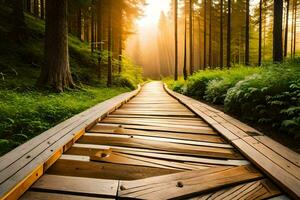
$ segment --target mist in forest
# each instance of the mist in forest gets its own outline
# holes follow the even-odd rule
[[[221,58],[220,34],[223,36],[223,63],[226,63],[227,20],[228,16],[226,8],[226,0],[223,6],[223,35],[220,32],[220,1],[216,0],[197,0],[193,1],[192,12],[192,18],[189,17],[189,7],[184,5],[184,0],[178,0],[178,74],[180,77],[183,73],[184,59],[184,51],[186,51],[186,61],[187,73],[190,74],[189,70],[193,69],[195,71],[208,68],[220,68]],[[130,56],[135,63],[143,67],[145,77],[149,77],[155,79],[168,76],[173,76],[174,72],[175,39],[174,32],[174,0],[147,0],[148,5],[144,9],[144,15],[136,21],[136,32],[129,37],[126,47],[126,54]],[[246,31],[245,20],[241,20],[246,18],[245,0],[232,2],[231,26],[230,32],[231,36],[231,61],[233,65],[241,65],[246,63],[245,47],[246,39]],[[259,0],[253,0],[250,4],[250,16],[249,27],[250,31],[249,46],[249,65],[258,65],[259,33]],[[272,9],[264,9],[262,13],[262,62],[268,62],[272,59],[273,35],[273,16]],[[287,51],[289,55],[292,51],[299,52],[300,36],[300,31],[298,28],[293,34],[289,31],[287,35]],[[293,22],[293,12],[289,12],[289,18],[288,29],[293,31],[300,21]],[[263,8],[272,8],[272,2],[263,2]],[[190,51],[193,51],[192,62],[190,62]],[[283,27],[287,27],[286,26],[284,17],[283,23]],[[192,30],[192,42],[189,37]],[[285,9],[282,16],[286,17]],[[186,48],[183,47],[186,40]],[[186,39],[184,38],[186,30]],[[293,38],[296,38],[294,42]]]

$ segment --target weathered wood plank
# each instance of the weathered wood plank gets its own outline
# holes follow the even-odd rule
[[[22,200],[111,200],[116,198],[112,198],[94,197],[82,196],[78,195],[62,194],[55,193],[41,192],[32,191],[28,191],[19,199]]]
[[[241,183],[262,178],[262,174],[260,173],[250,166],[239,166],[241,167],[222,168],[224,167],[206,169],[204,170],[193,171],[178,173],[177,174],[151,178],[135,181],[121,181],[118,194],[121,197],[133,198],[146,199],[154,199],[158,197],[161,199],[185,198],[193,196],[198,194],[229,185]]]
[[[141,139],[133,138],[121,138],[94,136],[84,136],[78,140],[78,143],[87,144],[111,145],[117,146],[130,147],[139,148],[154,149],[176,152],[183,152],[188,153],[192,155],[197,155],[206,157],[221,158],[236,159],[240,159],[243,157],[233,149],[229,149],[212,147],[202,146],[198,146],[182,144],[176,144],[168,142],[150,141]]]
[[[218,199],[227,200],[238,200],[242,199],[253,200],[260,200],[269,198],[280,195],[282,193],[272,182],[267,179],[263,179],[261,180],[255,181],[248,183],[241,184],[236,186],[226,188],[212,193],[201,195],[200,196],[189,199],[190,200],[214,200]]]
[[[45,174],[34,184],[32,185],[31,189],[41,191],[51,192],[51,191],[55,192],[68,193],[90,196],[89,195],[101,197],[105,196],[110,197],[116,197],[117,193],[118,185],[118,180],[108,180],[91,178],[73,177],[69,176],[65,176],[51,175]]]
[[[125,165],[127,166],[117,164],[97,162],[81,161],[65,159],[60,159],[52,165],[47,172],[47,174],[68,176],[72,176],[92,178],[106,179],[119,180],[133,180],[162,175],[174,173],[179,172],[178,170],[167,169],[148,167],[141,166],[137,166]]]

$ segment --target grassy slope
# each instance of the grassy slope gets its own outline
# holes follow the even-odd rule
[[[128,88],[115,87],[108,89],[103,86],[96,77],[94,71],[96,63],[96,57],[92,58],[87,44],[81,42],[73,36],[69,37],[70,45],[70,60],[73,76],[77,84],[81,85],[84,89],[75,91],[68,91],[62,94],[53,93],[50,91],[43,91],[37,90],[34,86],[38,77],[40,67],[43,63],[43,52],[44,22],[31,16],[26,16],[26,21],[28,28],[29,38],[21,45],[15,43],[10,38],[10,29],[11,19],[9,14],[11,10],[1,5],[0,6],[0,156],[22,143],[48,129],[58,123],[102,101],[129,90]]]

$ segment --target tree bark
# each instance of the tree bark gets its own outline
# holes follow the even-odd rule
[[[98,48],[99,53],[98,62],[98,69],[97,76],[100,80],[101,76],[102,60],[101,54],[102,50],[103,43],[102,42],[102,34],[103,36],[102,32],[103,28],[102,24],[103,26],[102,19],[102,1],[100,0],[98,2],[98,5],[97,19],[98,27],[98,33],[97,35],[98,39],[97,39],[99,43]]]
[[[27,38],[26,28],[24,12],[24,4],[23,0],[13,0],[13,9],[12,13],[13,19],[13,27],[11,31],[11,35],[13,36],[13,40],[17,42],[22,43],[23,40]]]
[[[41,3],[40,7],[41,19],[44,20],[45,18],[45,0],[40,0],[40,5]]]
[[[39,12],[38,7],[39,1],[38,0],[34,0],[34,15],[37,17],[39,17]]]
[[[289,0],[286,0],[286,20],[285,35],[285,39],[284,43],[285,41],[284,48],[284,57],[287,57],[288,39],[288,31],[289,23],[288,25],[289,21],[289,7],[290,3],[289,5]]]
[[[245,42],[245,65],[248,66],[250,65],[249,60],[249,42],[250,38],[249,33],[250,15],[250,5],[249,1],[251,0],[246,0],[246,26],[245,37],[246,35]]]
[[[210,12],[209,17],[210,17],[209,22],[209,67],[212,68],[212,0],[209,0],[210,5],[208,6],[210,7],[209,12]]]
[[[294,20],[295,18],[294,23],[294,38],[293,53],[293,58],[295,58],[296,50],[296,46],[297,42],[296,44],[297,36],[297,1],[295,0],[294,3]]]
[[[67,0],[52,0],[50,1],[46,1],[46,17],[45,40],[45,63],[42,67],[40,77],[38,81],[38,85],[44,87],[50,86],[59,92],[61,92],[66,88],[72,88],[75,86],[72,78],[69,63],[68,40],[67,12]]]
[[[231,66],[231,0],[228,0],[228,16],[227,21],[228,19],[227,24],[227,67],[230,68]]]
[[[260,0],[259,5],[259,46],[258,61],[258,66],[261,66],[262,50],[262,0]]]
[[[187,49],[187,18],[186,20],[187,16],[186,18],[187,7],[186,9],[187,5],[186,0],[184,2],[185,5],[184,6],[185,11],[184,12],[184,63],[183,70],[184,80],[187,80],[187,51],[186,53]]]
[[[192,75],[194,71],[194,57],[193,53],[194,55],[193,48],[193,0],[190,0],[189,5],[189,30],[190,28],[189,33],[189,41],[190,53],[189,51],[190,55],[190,75]]]
[[[206,46],[206,42],[207,44],[206,39],[206,34],[207,36],[206,29],[207,28],[206,21],[207,23],[206,14],[207,16],[206,11],[206,7],[207,9],[206,2],[208,0],[204,0],[204,70],[205,70],[207,66],[207,62],[206,49],[207,49]]]
[[[220,0],[220,67],[222,70],[223,66],[223,0]]]
[[[175,31],[174,29],[175,37],[175,65],[174,76],[174,80],[177,81],[178,79],[178,0],[174,0],[174,25]]]
[[[112,86],[112,3],[113,2],[109,1],[108,20],[108,73],[107,82],[107,86],[110,87]]]
[[[273,61],[276,62],[282,62],[283,58],[282,36],[282,24],[283,6],[283,0],[274,0],[274,10],[273,29]]]

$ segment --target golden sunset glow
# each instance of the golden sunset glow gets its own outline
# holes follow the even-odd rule
[[[137,24],[139,28],[143,27],[156,26],[159,20],[160,15],[162,11],[166,13],[169,11],[170,7],[171,0],[147,0],[147,5],[144,9],[144,16],[141,17],[137,22]]]

